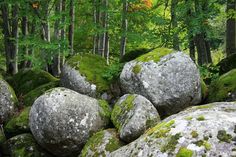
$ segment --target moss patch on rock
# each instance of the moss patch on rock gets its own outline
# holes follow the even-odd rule
[[[121,129],[122,122],[124,121],[124,114],[129,112],[134,106],[133,102],[135,98],[135,95],[128,95],[125,99],[125,100],[120,103],[119,102],[115,104],[114,108],[111,115],[111,119],[116,128],[119,130]]]
[[[107,102],[108,101],[102,100],[97,100],[99,101],[99,105],[101,109],[100,113],[101,117],[103,117],[105,121],[106,119],[107,123],[109,123],[111,115],[111,108]]]
[[[40,96],[46,92],[48,90],[59,86],[59,80],[55,81],[53,81],[46,84],[40,86],[34,89],[25,95],[23,97],[23,105],[25,106],[29,106],[33,105],[34,101]]]
[[[181,147],[176,155],[176,157],[192,157],[193,155],[193,151],[188,149],[185,147]]]
[[[217,137],[219,140],[219,141],[223,142],[230,143],[232,139],[232,135],[228,134],[227,133],[225,130],[219,130],[217,136]]]
[[[147,62],[151,61],[151,60],[155,62],[159,62],[161,58],[168,54],[170,54],[170,53],[175,51],[170,49],[164,48],[157,48],[153,50],[152,51],[137,58],[135,60],[142,62]]]
[[[32,107],[28,107],[23,110],[22,111],[22,112],[18,114],[20,115],[15,116],[9,120],[6,124],[4,128],[5,131],[8,136],[14,136],[22,133],[26,133],[30,132],[29,123],[29,116],[30,108]]]
[[[225,101],[230,98],[231,94],[236,92],[236,69],[235,69],[223,75],[217,80],[213,82],[212,83],[209,88],[209,93],[208,100],[206,101],[211,102]]]
[[[81,157],[92,156],[96,157],[101,156],[106,156],[106,154],[108,154],[114,151],[123,146],[123,142],[120,141],[118,137],[118,135],[115,129],[107,129],[109,130],[105,130],[98,132],[95,134],[88,140],[81,153]]]
[[[140,73],[142,69],[141,65],[137,64],[133,67],[132,72],[135,74],[139,74]]]
[[[13,137],[6,142],[6,144],[4,152],[6,155],[10,155],[12,157],[46,157],[50,157],[51,155],[47,153],[39,147],[31,134],[23,134]]]
[[[85,54],[81,55],[77,55],[70,58],[67,62],[68,65],[74,68],[79,71],[81,75],[85,76],[87,81],[97,86],[97,90],[98,92],[102,92],[108,90],[109,88],[110,82],[105,79],[104,79],[103,75],[108,68],[107,63],[106,65],[106,60],[100,56],[91,54]]]
[[[39,70],[28,69],[26,70],[21,71],[12,77],[8,79],[8,81],[12,86],[15,90],[17,96],[21,96],[26,94],[32,90],[40,86],[41,85],[54,81],[57,81],[58,79],[52,76],[52,75],[45,71]]]

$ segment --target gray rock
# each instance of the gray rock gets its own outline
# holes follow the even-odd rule
[[[0,124],[4,123],[5,122],[12,116],[14,112],[15,106],[16,105],[18,101],[17,99],[14,91],[6,81],[1,78],[0,79]]]
[[[75,156],[79,154],[83,147],[86,142],[92,134],[103,128],[107,125],[109,114],[105,113],[104,108],[107,108],[106,103],[99,104],[101,103],[93,98],[83,95],[71,90],[64,88],[55,88],[41,96],[35,101],[31,109],[29,118],[30,122],[30,128],[35,138],[40,145],[47,150],[57,156]]]
[[[160,118],[158,113],[156,109],[151,102],[144,97],[140,95],[133,94],[129,94],[122,96],[115,105],[113,110],[112,113],[112,121],[115,126],[118,130],[120,135],[120,137],[123,141],[130,142],[131,142],[136,139],[145,132],[145,130],[156,125],[159,121],[160,123]]]
[[[16,136],[15,136],[7,140],[3,148],[3,151],[5,155],[8,155],[12,157],[49,157],[53,156],[51,155],[45,151],[37,144],[35,140],[31,134],[21,134]]]
[[[200,157],[204,156],[211,157],[218,156],[225,157],[236,156],[236,103],[220,102],[222,103],[215,103],[202,106],[198,106],[190,108],[184,111],[170,117],[166,119],[161,123],[150,129],[145,134],[135,141],[111,153],[111,157],[128,157],[132,156],[141,157],[155,156],[162,157],[170,157],[175,156],[179,157],[183,156],[192,157]]]
[[[120,141],[119,137],[118,139],[118,134],[116,130],[114,129],[106,129],[108,130],[104,130],[97,133],[90,138],[84,147],[81,153],[81,157],[85,157],[104,156],[109,156],[111,152],[115,151],[116,150],[124,145],[124,143]]]
[[[96,85],[94,84],[89,83],[86,79],[86,77],[81,75],[79,71],[72,67],[67,64],[66,63],[63,67],[62,71],[61,76],[60,82],[61,86],[71,89],[78,92],[82,94],[85,94],[94,97],[96,96]]]
[[[137,59],[130,62],[126,63],[120,76],[121,87],[125,93],[133,93],[142,95],[152,102],[158,110],[162,116],[170,115],[178,112],[189,106],[197,104],[201,102],[201,98],[200,75],[198,69],[189,56],[181,52],[175,52],[160,58],[158,61],[150,60],[156,56],[150,56],[151,59],[142,61],[141,59]],[[155,54],[158,55],[158,52]],[[151,54],[153,55],[153,51]]]

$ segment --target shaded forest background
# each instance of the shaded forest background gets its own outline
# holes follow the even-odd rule
[[[61,67],[64,63],[66,58],[75,54],[91,53],[103,56],[111,67],[111,71],[115,71],[118,62],[126,59],[124,56],[126,53],[126,58],[134,58],[139,55],[145,53],[154,48],[161,47],[171,48],[189,53],[190,57],[200,66],[204,66],[203,71],[210,68],[217,69],[211,65],[216,65],[219,61],[235,52],[235,0],[226,0],[157,0],[89,0],[21,0],[17,1],[11,0],[6,0],[1,2],[1,32],[0,37],[1,69],[5,69],[8,74],[16,74],[20,69],[31,68],[38,68],[43,69],[51,73],[55,76],[59,76]]]

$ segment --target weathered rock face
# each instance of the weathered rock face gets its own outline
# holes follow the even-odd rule
[[[173,114],[178,112],[191,105],[198,104],[201,100],[201,96],[200,75],[198,70],[196,66],[192,61],[190,57],[181,52],[177,52],[169,54],[168,53],[172,52],[171,50],[162,52],[162,50],[159,51],[155,50],[136,59],[126,64],[120,76],[120,80],[122,88],[126,93],[134,93],[142,95],[152,102],[158,110],[160,114],[165,116]]]
[[[18,101],[16,97],[15,93],[8,83],[2,79],[0,77],[0,124],[1,124],[7,121],[11,115],[13,115],[14,110],[16,105]]]
[[[70,58],[64,66],[62,70],[61,79],[60,84],[64,87],[71,89],[80,93],[94,97],[98,96],[99,95],[109,89],[109,82],[102,77],[103,73],[107,68],[106,62],[105,59],[99,56],[87,54],[83,54],[85,55],[77,55]],[[92,66],[95,65],[97,66]]]
[[[40,145],[52,153],[57,156],[75,156],[79,154],[91,134],[105,127],[106,126],[110,115],[108,111],[104,111],[108,109],[105,102],[100,103],[96,99],[83,95],[71,90],[64,88],[56,88],[52,90],[47,92],[36,100],[33,105],[30,112],[30,128],[35,138]]]
[[[131,156],[144,157],[153,156],[164,157],[175,156],[180,157],[184,156],[185,157],[214,156],[218,156],[227,157],[236,155],[236,103],[227,103],[224,102],[220,103],[215,103],[207,105],[193,107],[186,110],[170,117],[166,119],[161,123],[157,125],[153,128],[147,131],[145,134],[135,141],[126,146],[122,147],[111,154],[112,157],[121,157],[119,156],[127,157]]]
[[[114,129],[106,129],[108,130],[104,130],[97,133],[90,138],[84,147],[81,153],[81,157],[86,157],[103,156],[109,156],[111,152],[112,152],[123,146],[125,144],[119,140],[117,131]]]
[[[40,148],[36,142],[31,134],[22,134],[11,138],[8,140],[7,140],[3,149],[3,151],[4,155],[8,155],[12,157],[50,157],[51,155],[43,150],[44,149]]]
[[[209,95],[207,101],[210,102],[228,101],[235,101],[236,99],[236,69],[234,69],[223,75],[217,80],[211,83],[210,87],[209,88]]]
[[[127,94],[120,98],[118,102],[116,103],[112,112],[112,121],[115,126],[118,130],[120,135],[120,137],[123,141],[130,142],[131,142],[136,139],[145,132],[145,130],[156,125],[159,121],[160,123],[160,118],[158,113],[156,109],[149,100],[148,100],[144,97],[140,95],[133,94]]]

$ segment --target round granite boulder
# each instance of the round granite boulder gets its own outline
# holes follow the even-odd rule
[[[131,142],[136,139],[145,132],[145,130],[156,125],[160,121],[160,117],[156,109],[151,102],[144,97],[140,95],[132,94],[129,94],[122,96],[115,105],[113,110],[112,113],[111,118],[113,123],[118,130],[120,135],[120,137],[123,141],[130,142]]]
[[[222,103],[215,103],[202,106],[198,106],[190,108],[186,110],[175,115],[171,116],[164,120],[159,124],[147,131],[145,134],[135,141],[111,153],[111,157],[129,156],[146,157],[152,156],[165,157],[173,156],[180,157],[200,157],[204,156],[207,157],[218,156],[227,157],[236,156],[236,103],[220,102]]]
[[[110,114],[109,113],[109,106],[105,102],[96,100],[96,99],[78,93],[69,89],[63,88],[54,88],[38,98],[34,103],[31,109],[29,119],[30,128],[35,138],[40,145],[47,150],[53,154],[57,156],[75,156],[79,154],[83,147],[86,142],[92,134],[106,127],[109,121]]]
[[[117,131],[114,129],[108,129],[99,132],[93,135],[88,141],[84,147],[81,153],[81,157],[86,157],[103,156],[109,156],[111,152],[112,152],[123,146],[124,144],[119,138]]]
[[[5,122],[13,115],[15,107],[16,106],[18,101],[17,99],[14,91],[6,81],[1,78],[0,79],[0,124],[4,123]]]
[[[120,80],[122,89],[126,93],[138,94],[143,96],[150,100],[158,110],[161,116],[165,116],[173,114],[178,112],[189,106],[197,104],[201,102],[201,81],[199,71],[197,67],[194,63],[189,56],[181,52],[174,52],[173,50],[165,49],[156,49],[146,54],[141,56],[130,62],[126,63],[120,76]]]

